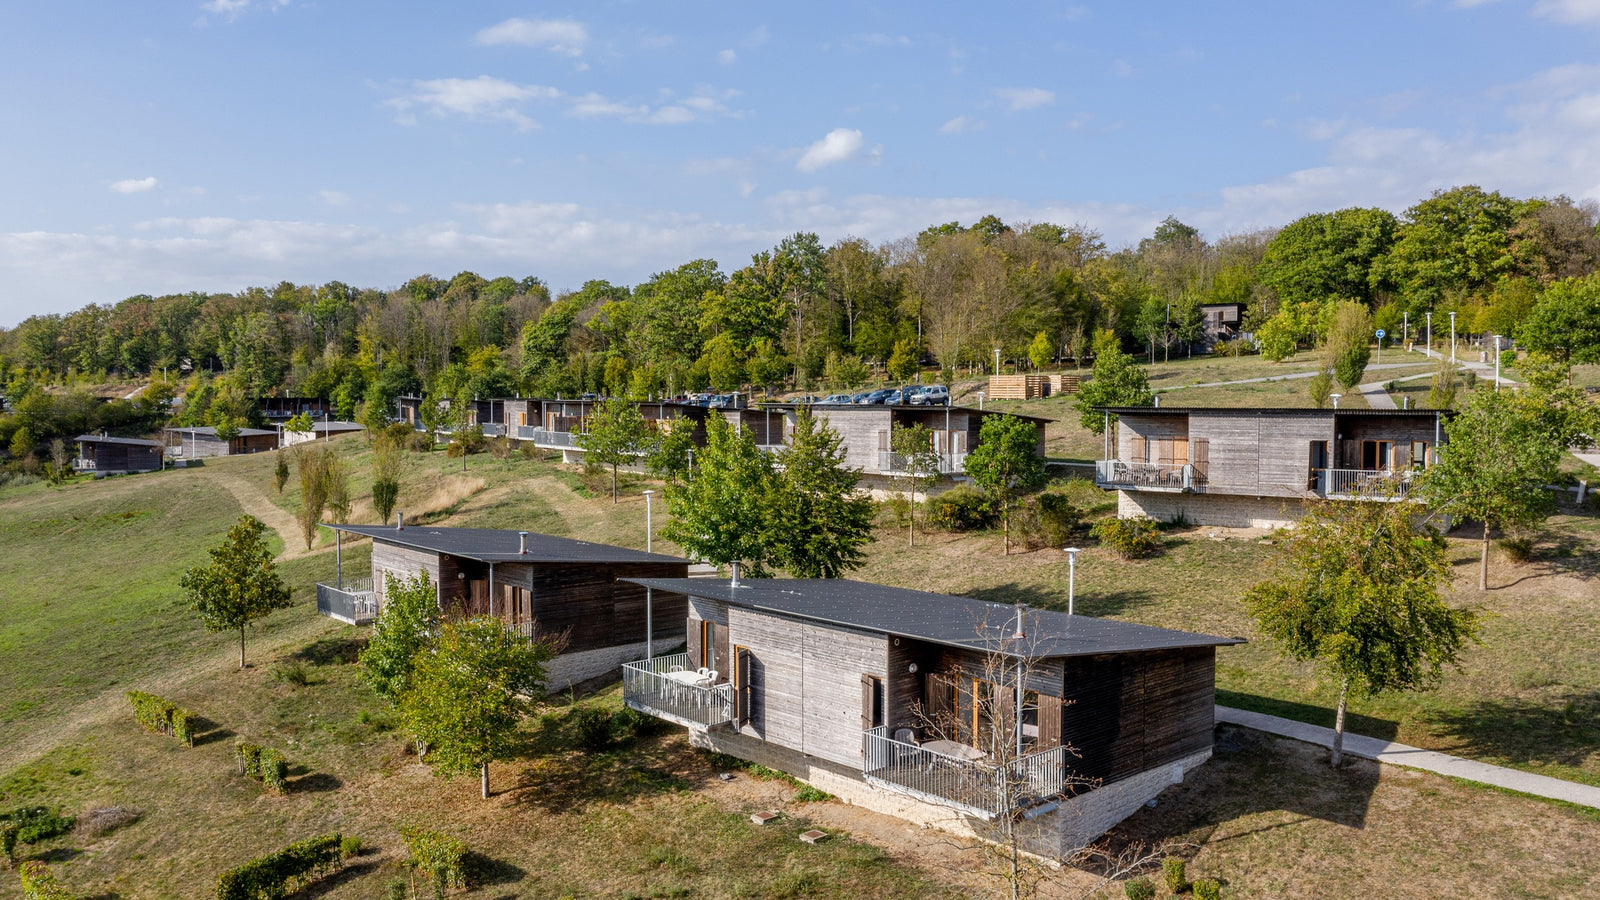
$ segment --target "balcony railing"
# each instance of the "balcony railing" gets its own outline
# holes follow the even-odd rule
[[[502,423],[485,423],[478,426],[481,430],[482,434],[487,437],[497,437],[506,435],[507,426]]]
[[[1102,460],[1096,462],[1096,477],[1097,485],[1104,488],[1124,488],[1152,490],[1198,492],[1206,488],[1207,476],[1192,464],[1168,464],[1133,462],[1118,460]]]
[[[731,684],[705,685],[695,683],[696,673],[690,668],[688,654],[675,654],[623,665],[623,697],[627,707],[700,731],[731,723],[733,719],[733,689]]]
[[[1023,755],[998,765],[984,759],[966,759],[891,738],[887,727],[881,726],[863,732],[863,777],[868,783],[967,813],[987,820],[1041,803],[1064,792],[1067,781],[1065,748],[1059,747]]]
[[[360,625],[372,621],[378,615],[378,603],[371,578],[344,579],[343,588],[319,583],[317,587],[317,605],[319,613],[350,624]]]
[[[74,469],[80,471],[92,471],[96,469],[97,462],[95,459],[75,458],[72,463]]]
[[[579,448],[576,442],[576,432],[556,431],[537,426],[508,426],[509,435],[519,440],[530,441],[537,447],[565,449]]]
[[[879,451],[879,473],[890,475],[911,475],[909,459],[907,455],[884,451]],[[941,475],[963,475],[966,453],[945,453],[936,455],[936,472]]]
[[[1395,472],[1384,470],[1335,469],[1319,469],[1312,472],[1312,491],[1326,498],[1396,501],[1408,499],[1412,480],[1410,470]]]

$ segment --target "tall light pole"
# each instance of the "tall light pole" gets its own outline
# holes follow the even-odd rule
[[[1075,600],[1075,567],[1076,555],[1081,552],[1081,548],[1072,547],[1068,547],[1063,550],[1069,557],[1069,607],[1068,612],[1069,616],[1074,614]]]
[[[1456,361],[1456,312],[1452,310],[1449,314],[1451,322],[1451,361],[1453,365]]]
[[[1339,401],[1343,394],[1335,393],[1330,395],[1335,411],[1339,408]]]
[[[646,501],[647,523],[647,552],[652,552],[652,541],[653,537],[652,518],[652,498],[655,490],[646,490],[642,492]]]
[[[1431,310],[1426,312],[1427,336],[1427,350],[1430,354],[1432,352],[1431,341],[1431,318],[1432,314]]]
[[[1408,310],[1403,313],[1403,326],[1401,343],[1404,347],[1409,337],[1408,326]]]
[[[1497,392],[1500,386],[1501,366],[1501,337],[1497,333],[1494,337],[1496,352],[1495,389]]]
[[[995,363],[994,374],[999,376],[1000,372],[1000,348],[994,348]]]

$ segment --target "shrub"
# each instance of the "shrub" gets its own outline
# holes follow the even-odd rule
[[[179,707],[175,707],[171,710],[170,717],[173,736],[192,748],[194,742],[196,723],[196,718],[189,710]]]
[[[1188,885],[1185,873],[1185,861],[1179,857],[1167,857],[1162,860],[1162,874],[1164,883],[1170,893],[1175,894],[1181,893]]]
[[[834,796],[820,789],[808,784],[802,784],[795,797],[796,802],[824,802],[828,800],[834,799]]]
[[[302,662],[295,662],[287,665],[275,666],[271,671],[272,677],[277,681],[299,687],[307,686],[313,683],[310,671]]]
[[[1128,900],[1153,900],[1156,894],[1156,890],[1153,884],[1146,878],[1140,877],[1124,883],[1124,892]]]
[[[78,818],[76,829],[89,837],[96,838],[138,821],[142,815],[142,811],[135,808],[119,806],[91,808]]]
[[[1080,527],[1083,514],[1065,494],[1043,493],[1031,499],[1014,516],[1014,526],[1021,535],[1024,543],[1030,550],[1045,547],[1060,547],[1066,544]]]
[[[442,897],[446,888],[464,888],[468,886],[466,867],[468,849],[462,841],[437,831],[411,826],[402,826],[399,831],[407,849],[406,865],[419,872],[432,883],[436,897]]]
[[[575,709],[571,716],[579,746],[593,752],[606,749],[612,743],[612,716],[605,710],[592,706],[580,706]]]
[[[1161,541],[1157,524],[1150,518],[1143,516],[1129,519],[1113,518],[1104,519],[1091,528],[1090,535],[1124,559],[1137,559],[1149,556],[1159,548]]]
[[[240,775],[250,777],[259,777],[259,761],[262,747],[242,740],[235,743],[235,759],[238,765]]]
[[[511,439],[506,436],[498,436],[487,441],[488,450],[495,459],[507,459],[512,455],[514,448]]]
[[[16,843],[33,844],[71,832],[76,820],[70,816],[63,816],[58,809],[42,806],[18,808],[5,813],[0,813],[0,822],[10,822],[16,826],[13,848]]]
[[[0,859],[9,867],[13,859],[18,839],[19,826],[14,822],[0,819]]]
[[[398,422],[387,425],[375,435],[374,442],[385,441],[396,447],[405,447],[418,432],[408,423]]]
[[[341,836],[340,845],[340,858],[346,860],[360,855],[362,848],[362,844],[360,839],[354,836]]]
[[[992,505],[986,495],[978,489],[969,485],[960,485],[929,500],[929,520],[934,526],[947,531],[966,531],[990,527],[996,519]]]
[[[281,794],[287,791],[288,764],[282,753],[274,748],[263,748],[260,753],[258,762],[260,776],[264,785],[275,792]]]
[[[128,691],[125,695],[133,708],[136,720],[147,731],[170,734],[192,747],[194,738],[197,718],[192,712],[155,695],[138,691]]]
[[[295,842],[274,853],[250,861],[223,873],[218,879],[217,900],[277,900],[323,876],[337,870],[347,858],[343,851],[346,841],[336,832]]]
[[[1192,884],[1192,894],[1196,900],[1220,900],[1221,892],[1221,886],[1218,881],[1211,879],[1199,879]]]
[[[1534,550],[1534,541],[1532,537],[1524,535],[1512,535],[1502,538],[1499,542],[1501,550],[1507,559],[1514,563],[1525,563],[1532,559]]]
[[[670,726],[665,721],[630,708],[626,707],[611,717],[611,728],[613,740],[620,742],[629,742],[641,736],[658,732]]]
[[[20,872],[21,889],[26,900],[75,900],[75,896],[63,888],[55,878],[45,863],[38,861],[30,861],[22,864]]]

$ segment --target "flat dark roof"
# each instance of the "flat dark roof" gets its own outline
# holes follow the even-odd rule
[[[1453,416],[1452,410],[1423,410],[1325,409],[1294,407],[1273,408],[1253,407],[1200,407],[1163,406],[1159,407],[1095,407],[1095,409],[1117,415],[1235,415],[1281,416],[1286,415],[1310,417],[1353,416],[1366,416],[1428,418],[1440,415]]]
[[[878,410],[937,411],[947,409],[954,411],[961,411],[981,416],[998,415],[1008,415],[1021,419],[1046,423],[1056,421],[1049,418],[999,410],[989,410],[966,406],[894,404],[815,403],[806,404],[789,401],[761,403],[761,408],[778,409],[792,409],[804,406],[812,408],[814,412],[837,410]]]
[[[335,530],[370,537],[377,541],[486,562],[595,563],[677,563],[687,565],[687,560],[676,557],[633,550],[626,548],[529,532],[527,536],[527,553],[519,553],[519,532],[514,530],[474,528],[454,528],[414,525],[399,529],[391,525],[329,525]]]
[[[181,434],[193,434],[197,436],[216,437],[217,429],[211,426],[186,426],[182,427],[170,427],[164,430]],[[244,427],[239,429],[236,436],[242,437],[268,435],[277,436],[277,431]]]
[[[106,436],[95,434],[84,434],[72,439],[78,442],[92,442],[141,446],[164,449],[166,445],[161,442],[151,440]]]
[[[623,580],[664,591],[725,602],[747,608],[978,651],[999,650],[1000,640],[1013,632],[1015,621],[1014,606],[843,579],[746,579],[735,589],[728,580],[629,578]],[[1106,619],[1072,615],[1048,610],[1029,609],[1024,616],[1026,654],[1005,654],[1044,658],[1244,644],[1243,639],[1216,637]]]

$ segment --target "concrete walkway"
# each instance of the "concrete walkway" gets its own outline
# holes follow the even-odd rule
[[[1343,748],[1348,755],[1436,773],[1490,786],[1600,809],[1600,787],[1592,786],[1475,761],[1379,739],[1346,733]],[[1219,706],[1215,710],[1216,721],[1331,748],[1334,734],[1333,729],[1254,712]]]

